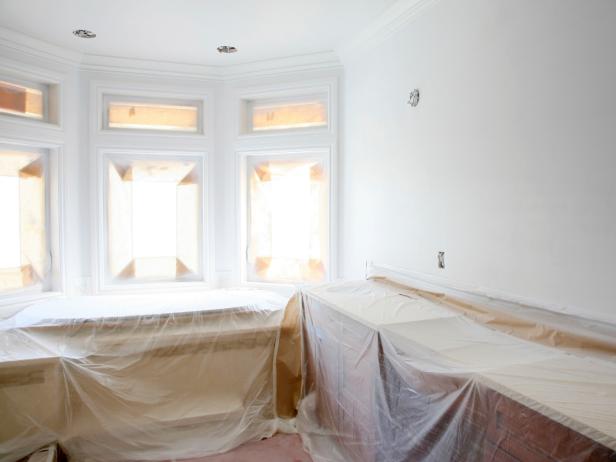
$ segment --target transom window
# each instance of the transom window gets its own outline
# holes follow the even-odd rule
[[[13,83],[6,81],[0,80],[0,113],[15,115],[34,119],[43,120],[45,116],[46,93],[43,86],[38,87],[32,87]]]
[[[270,98],[248,99],[243,100],[245,117],[244,132],[248,133],[265,132],[281,132],[286,130],[313,129],[328,127],[328,100],[326,95],[311,95],[279,98]]]
[[[124,155],[109,155],[106,160],[106,210],[107,280],[117,283],[171,281],[197,281],[203,279],[201,251],[202,245],[202,199],[203,161],[201,157]]]
[[[0,292],[4,292],[37,286],[43,289],[47,284],[51,264],[48,247],[47,192],[46,179],[47,161],[45,152],[34,149],[29,152],[0,147],[0,216],[2,220],[0,227]]]
[[[108,95],[104,97],[105,102],[104,129],[133,130],[158,131],[194,133],[201,133],[202,104],[196,101],[177,100]]]

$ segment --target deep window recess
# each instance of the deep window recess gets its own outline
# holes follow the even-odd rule
[[[324,128],[328,126],[328,106],[327,97],[323,95],[301,97],[281,98],[247,99],[243,101],[245,107],[244,111],[246,119],[244,132],[278,132],[287,130],[310,129]]]
[[[0,215],[2,222],[0,229],[0,293],[35,287],[45,290],[49,279],[51,263],[49,244],[47,169],[47,157],[45,152],[34,149],[30,152],[0,147]]]
[[[197,281],[203,279],[203,264],[201,256],[202,240],[202,218],[203,159],[199,157],[180,157],[113,155],[106,158],[106,273],[107,279],[115,283],[174,281]]]
[[[174,100],[161,100],[149,98],[122,96],[105,96],[104,128],[115,130],[137,130],[194,133],[202,133],[202,104],[196,101]]]
[[[329,174],[325,160],[320,156],[303,155],[275,156],[247,156],[246,161],[246,280],[253,282],[275,282],[279,283],[318,282],[328,279],[329,237]]]
[[[36,87],[16,84],[11,82],[0,80],[0,113],[8,114],[18,116],[40,120],[45,120],[46,108],[47,90],[46,86],[42,85]]]

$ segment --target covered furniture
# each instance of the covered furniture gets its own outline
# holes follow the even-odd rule
[[[438,461],[501,461],[505,462],[616,461],[616,345],[609,343],[612,325],[593,331],[582,321],[520,307],[517,311],[496,311],[436,294],[409,289],[385,281],[370,280],[326,285],[303,291],[301,317],[304,340],[304,396],[300,404],[298,426],[315,460],[367,462]]]
[[[286,299],[273,293],[255,290],[218,290],[198,293],[62,298],[36,303],[0,324],[0,461],[15,461],[50,443],[58,442],[72,460],[95,461],[158,460],[199,456],[226,451],[246,441],[269,436],[276,430],[273,372],[275,352]]]

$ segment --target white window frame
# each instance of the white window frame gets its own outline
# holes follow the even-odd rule
[[[328,205],[327,217],[328,221],[328,233],[327,254],[325,258],[326,272],[327,276],[321,283],[329,282],[334,279],[336,274],[335,239],[336,223],[334,219],[335,208],[334,167],[332,160],[332,147],[309,147],[305,148],[242,151],[238,152],[239,172],[238,181],[239,185],[238,192],[238,200],[239,246],[238,252],[239,256],[240,282],[247,286],[268,288],[295,287],[308,285],[309,283],[299,281],[292,283],[279,282],[249,281],[247,275],[248,227],[248,192],[247,188],[249,159],[258,157],[264,160],[270,159],[281,160],[287,159],[302,160],[311,160],[318,159],[323,163],[327,179]]]
[[[327,152],[329,156],[329,254],[328,280],[335,280],[338,276],[338,180],[337,176],[338,150],[338,91],[340,72],[335,70],[306,80],[292,82],[276,79],[272,83],[253,86],[247,86],[242,82],[232,85],[233,111],[232,129],[235,134],[234,150],[236,154],[234,167],[235,189],[235,259],[236,264],[231,277],[234,283],[252,287],[261,287],[289,294],[297,287],[305,284],[270,283],[266,282],[248,282],[246,276],[246,215],[245,204],[241,203],[245,199],[246,175],[244,156],[295,152],[306,153],[312,150]],[[316,94],[326,94],[328,103],[328,127],[262,131],[246,133],[246,100],[258,99],[303,97]]]
[[[65,270],[63,254],[64,243],[63,238],[63,202],[62,174],[63,168],[62,163],[62,149],[61,145],[42,142],[29,142],[6,138],[0,138],[0,150],[11,149],[19,151],[42,153],[45,157],[45,198],[47,245],[50,255],[51,267],[47,283],[49,287],[28,287],[16,289],[0,293],[0,307],[25,302],[61,295],[65,290]]]
[[[202,290],[210,287],[215,266],[214,257],[214,175],[211,156],[214,151],[213,134],[215,89],[211,82],[185,81],[181,83],[167,81],[155,84],[151,79],[140,77],[127,77],[121,80],[110,79],[105,73],[94,73],[89,83],[89,141],[91,186],[90,191],[92,237],[91,256],[91,293],[133,293]],[[103,173],[102,156],[107,152],[141,152],[147,155],[158,153],[203,156],[202,223],[203,281],[154,282],[145,284],[125,284],[124,288],[117,284],[105,284],[104,278],[105,258],[103,242],[104,235],[101,211],[103,196],[101,180]],[[201,133],[148,130],[103,129],[103,117],[105,109],[103,102],[104,95],[116,95],[127,98],[138,97],[169,100],[199,101],[202,105]]]
[[[0,72],[0,80],[13,84],[39,90],[43,93],[43,115],[42,119],[16,114],[0,112],[0,118],[15,123],[55,129],[61,128],[61,86],[57,77],[42,76],[34,70],[19,69],[17,72]]]
[[[238,94],[238,109],[239,117],[237,129],[238,138],[242,139],[310,134],[334,134],[336,129],[335,118],[335,108],[333,104],[333,97],[335,93],[332,88],[332,84],[328,82],[327,84],[322,84],[302,86],[281,87],[270,87],[255,91],[248,91]],[[308,100],[312,98],[324,101],[327,107],[327,124],[323,126],[262,130],[252,130],[251,106],[256,102],[284,104],[285,102],[290,104],[300,101]]]
[[[31,81],[12,78],[0,76],[0,80],[18,86],[40,91],[42,94],[43,111],[41,119],[20,114],[21,113],[14,113],[0,112],[0,114],[12,117],[17,117],[21,119],[32,120],[42,122],[47,122],[49,114],[49,85],[44,84]]]
[[[190,137],[202,138],[208,135],[207,126],[207,120],[213,111],[209,107],[208,95],[197,97],[193,94],[178,93],[152,90],[143,90],[124,87],[102,86],[96,86],[96,110],[97,130],[98,134],[106,134],[135,136]],[[198,111],[198,123],[196,131],[169,130],[159,129],[145,129],[117,128],[109,127],[108,118],[108,108],[110,102],[140,102],[153,104],[195,106]]]
[[[213,228],[211,221],[210,204],[209,200],[211,188],[210,183],[208,161],[208,154],[204,151],[193,151],[142,149],[124,149],[102,148],[97,151],[97,203],[98,207],[97,231],[96,288],[96,292],[127,292],[166,291],[208,288],[211,270],[209,258],[211,246],[211,235]],[[106,275],[107,267],[107,163],[109,158],[118,159],[152,159],[158,157],[162,160],[191,160],[200,162],[200,195],[201,203],[199,256],[201,270],[200,279],[196,281],[168,281],[115,283],[108,281]]]

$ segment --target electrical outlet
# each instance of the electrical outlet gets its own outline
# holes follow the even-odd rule
[[[443,251],[439,251],[437,255],[438,261],[438,268],[440,269],[444,269],[445,267],[445,254]]]

